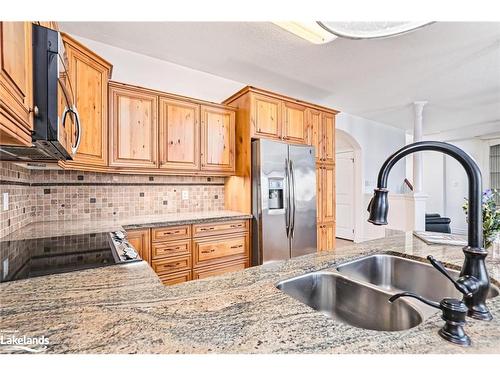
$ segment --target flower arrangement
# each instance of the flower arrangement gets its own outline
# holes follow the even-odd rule
[[[488,189],[482,193],[482,202],[483,230],[484,244],[485,248],[489,248],[492,244],[496,237],[500,231],[500,207],[497,207],[496,203],[496,199],[499,194],[497,190],[492,189]],[[468,211],[468,200],[466,199],[463,205],[463,209],[466,215]]]

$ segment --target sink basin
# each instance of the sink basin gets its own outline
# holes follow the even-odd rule
[[[461,299],[462,296],[446,278],[429,264],[409,259],[387,254],[375,254],[358,259],[341,265],[337,267],[337,271],[341,274],[355,280],[375,285],[380,288],[394,293],[401,291],[410,291],[429,299],[436,301],[440,301],[443,297],[452,297]],[[498,296],[499,292],[498,288],[492,285],[489,292],[488,298],[493,298]],[[454,278],[458,279],[459,275],[459,271],[447,269]]]
[[[332,318],[353,326],[366,329],[382,331],[396,331],[409,329],[416,326],[422,322],[423,318],[419,311],[406,301],[401,299],[391,304],[387,301],[392,294],[351,280],[338,274],[326,271],[318,271],[283,281],[277,284],[277,288],[299,301]]]

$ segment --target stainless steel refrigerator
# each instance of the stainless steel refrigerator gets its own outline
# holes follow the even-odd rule
[[[252,265],[258,265],[268,262],[286,259],[315,252],[317,248],[316,209],[316,177],[315,156],[314,147],[290,145],[285,143],[261,139],[252,141],[252,208],[254,217],[252,231]]]

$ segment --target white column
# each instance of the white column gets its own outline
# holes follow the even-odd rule
[[[421,152],[413,153],[413,175],[414,193],[418,193],[422,192],[423,186],[423,164]],[[424,106],[428,103],[425,101],[419,101],[413,103],[414,107],[414,134],[413,141],[418,142],[422,140],[423,130],[423,112]]]

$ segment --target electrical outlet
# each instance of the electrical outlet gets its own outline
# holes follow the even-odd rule
[[[9,208],[9,194],[8,192],[4,192],[3,195],[3,211],[7,211]]]
[[[183,190],[182,193],[182,200],[188,200],[189,198],[189,191],[185,190]]]

